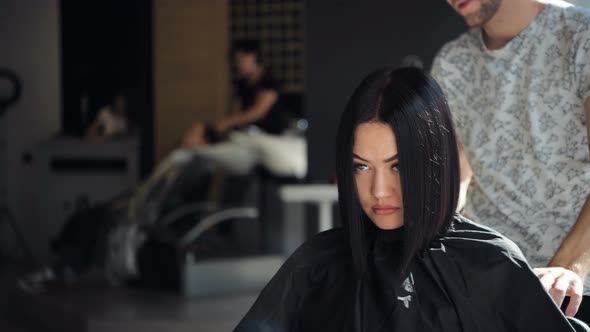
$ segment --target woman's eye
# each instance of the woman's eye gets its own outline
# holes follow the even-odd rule
[[[392,165],[392,169],[397,172],[399,172],[399,165],[400,164],[396,163]]]
[[[363,171],[368,169],[367,165],[358,163],[354,163],[353,165],[353,169],[356,171]]]

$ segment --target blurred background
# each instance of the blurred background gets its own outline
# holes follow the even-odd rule
[[[0,0],[0,306],[0,331],[231,331],[253,302],[260,289],[290,253],[311,234],[339,225],[332,150],[338,118],[354,87],[370,70],[417,60],[428,70],[438,48],[467,29],[462,21],[444,1],[424,0],[405,1],[203,0],[138,0],[116,1]],[[120,195],[125,215],[132,194],[177,147],[186,132],[196,123],[212,123],[228,115],[239,76],[231,46],[235,40],[256,40],[258,60],[280,85],[280,105],[291,115],[286,136],[304,148],[304,171],[286,177],[260,164],[246,176],[232,176],[216,169],[209,178],[206,197],[192,200],[190,195],[177,194],[153,223],[121,231],[122,236],[94,249],[106,252],[72,282],[57,282],[50,287],[32,290],[18,287],[18,279],[55,262],[51,244],[72,218],[83,228],[99,234],[94,225],[121,219],[114,214],[97,218],[93,209],[117,206]],[[104,265],[131,254],[132,259],[115,278],[105,272]],[[112,135],[92,134],[97,118],[120,124]],[[572,1],[590,8],[590,0]]]

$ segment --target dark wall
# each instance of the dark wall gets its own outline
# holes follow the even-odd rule
[[[447,41],[457,36],[466,29],[462,19],[442,0],[413,0],[409,1],[387,0],[368,0],[344,1],[310,0],[305,2],[305,87],[305,108],[310,124],[308,134],[309,176],[312,181],[324,182],[333,180],[333,162],[334,138],[339,117],[352,91],[364,76],[373,70],[389,65],[398,65],[407,54],[417,55],[423,60],[428,70],[436,52]]]

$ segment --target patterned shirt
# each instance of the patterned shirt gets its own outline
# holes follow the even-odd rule
[[[517,243],[533,267],[546,266],[575,222],[590,191],[590,164],[584,102],[590,95],[590,12],[564,3],[547,4],[535,20],[503,48],[489,51],[483,41],[481,28],[474,28],[444,46],[434,61],[432,74],[444,90],[455,118],[458,134],[474,173],[463,214],[499,231]],[[590,294],[590,279],[585,282],[586,294]]]

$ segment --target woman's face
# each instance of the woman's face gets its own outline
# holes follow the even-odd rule
[[[398,167],[397,148],[396,140],[392,129],[387,125],[381,122],[368,122],[359,125],[356,129],[353,150],[353,170],[360,202],[365,213],[377,227],[388,230],[398,228],[403,225],[402,194]]]

